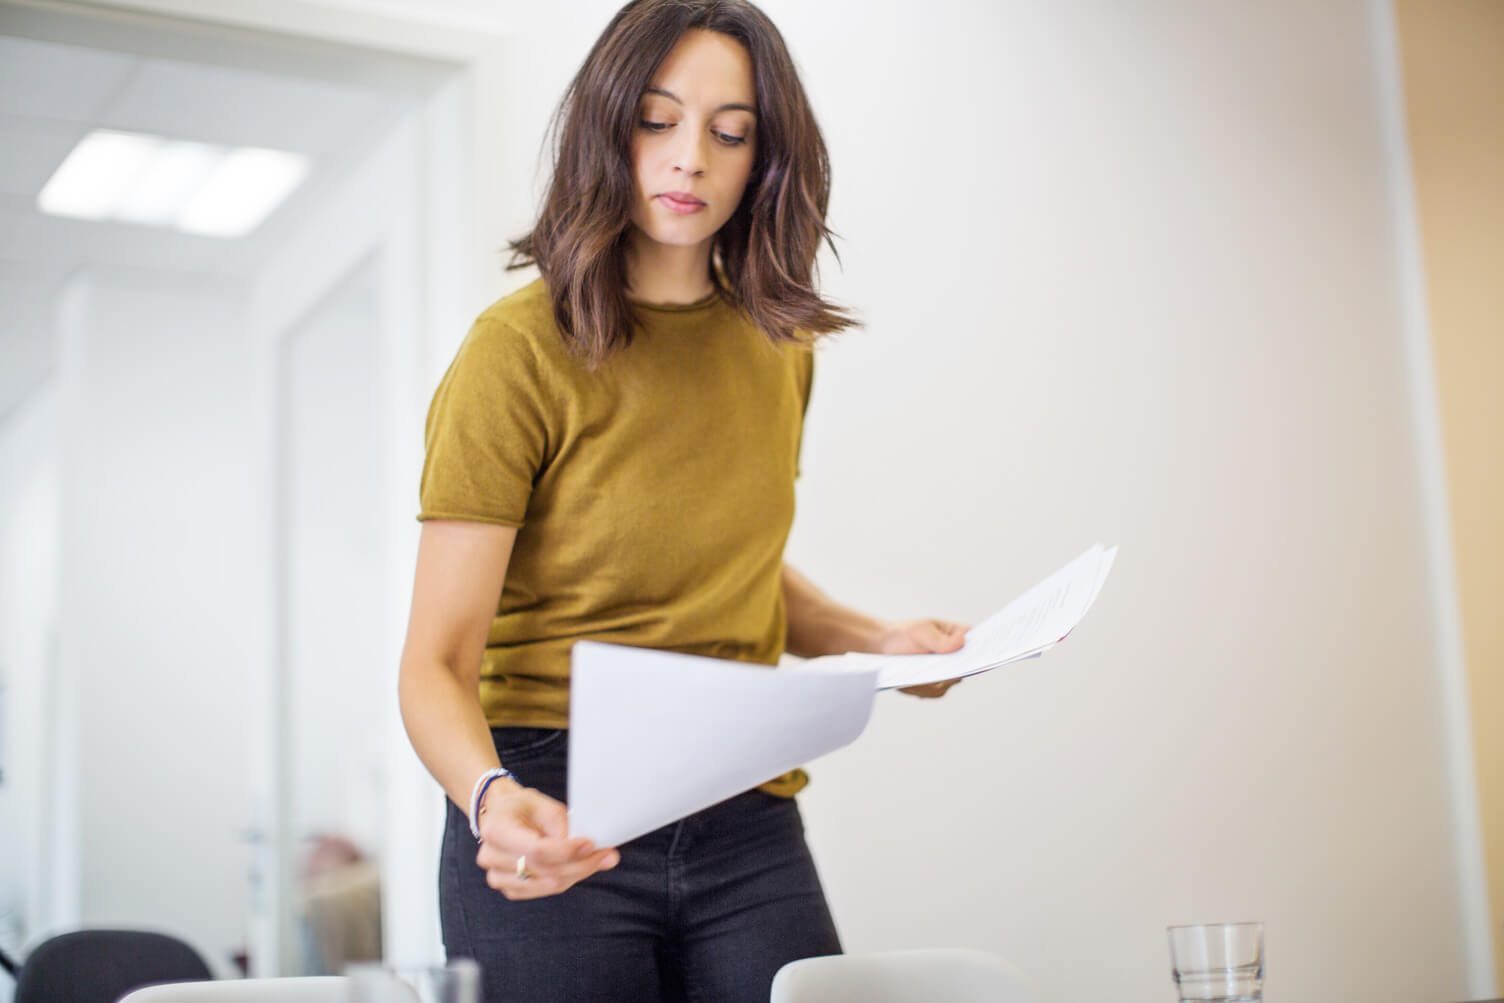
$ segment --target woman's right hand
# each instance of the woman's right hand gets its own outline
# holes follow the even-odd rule
[[[540,898],[562,892],[592,874],[612,868],[619,862],[619,852],[613,848],[596,849],[588,837],[568,837],[566,805],[534,789],[496,782],[487,790],[477,825],[482,838],[476,861],[486,873],[487,884],[512,900]],[[525,858],[526,878],[518,877],[518,858]]]

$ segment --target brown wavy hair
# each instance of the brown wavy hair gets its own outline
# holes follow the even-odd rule
[[[554,170],[538,219],[530,233],[507,243],[513,253],[507,271],[537,264],[546,283],[560,332],[591,368],[631,343],[638,320],[627,297],[626,250],[635,180],[630,147],[639,116],[639,102],[657,67],[687,30],[706,29],[734,38],[747,48],[753,66],[758,137],[753,166],[740,204],[713,238],[708,277],[720,295],[743,312],[773,342],[808,342],[860,323],[851,313],[825,300],[815,291],[816,257],[822,238],[840,258],[825,220],[832,176],[826,146],[783,38],[767,15],[747,0],[632,0],[613,17],[571,82],[553,116]]]

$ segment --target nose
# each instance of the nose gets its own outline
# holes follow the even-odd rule
[[[675,152],[676,169],[688,176],[693,177],[704,174],[706,161],[705,143],[707,138],[702,130],[697,131],[685,129],[681,133],[682,138],[679,147]]]

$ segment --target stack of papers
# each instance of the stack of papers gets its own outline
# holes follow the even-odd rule
[[[914,686],[967,676],[1040,655],[1065,638],[1084,616],[1096,598],[1116,556],[1117,548],[1097,544],[968,631],[964,646],[956,652],[944,654],[892,655],[853,653],[816,658],[805,662],[802,668],[820,670],[877,669],[877,689]]]
[[[582,640],[572,650],[568,796],[571,834],[590,836],[599,847],[618,845],[719,802],[854,741],[866,726],[877,690],[923,684],[970,675],[1041,654],[1065,638],[1093,604],[1118,550],[1096,545],[969,630],[964,648],[950,654],[900,655],[849,654],[812,659],[795,668],[774,671],[766,666]]]

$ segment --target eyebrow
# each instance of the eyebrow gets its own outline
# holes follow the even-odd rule
[[[756,109],[749,104],[734,102],[721,105],[715,109],[716,113],[729,110],[743,110],[756,115]],[[659,95],[669,98],[682,105],[683,101],[677,96],[671,92],[661,88],[651,86],[645,89],[645,93]]]

